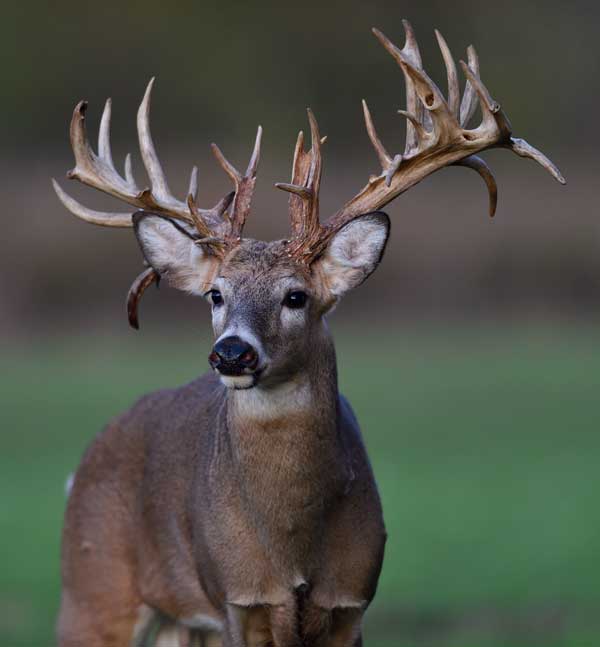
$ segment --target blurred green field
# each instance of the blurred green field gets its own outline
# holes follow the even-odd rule
[[[558,329],[522,326],[508,329],[493,328],[408,331],[374,330],[342,331],[337,335],[341,386],[353,404],[363,428],[382,494],[389,538],[379,593],[368,615],[365,647],[404,647],[424,645],[467,647],[579,647],[600,645],[600,516],[599,493],[600,433],[600,335],[591,330],[569,327]],[[101,338],[33,342],[25,349],[4,347],[1,376],[0,489],[0,646],[5,647],[51,647],[58,596],[59,542],[66,476],[75,468],[83,448],[106,421],[148,390],[185,382],[204,370],[209,336],[206,331],[195,339],[177,337],[160,341],[146,334],[117,339]]]

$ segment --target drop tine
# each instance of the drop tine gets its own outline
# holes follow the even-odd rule
[[[498,196],[498,189],[495,179],[491,170],[485,161],[481,158],[475,155],[472,155],[457,162],[455,165],[470,168],[478,173],[485,183],[488,191],[489,201],[489,215],[492,219],[496,212]]]

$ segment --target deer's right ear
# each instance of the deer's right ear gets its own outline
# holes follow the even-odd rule
[[[196,244],[194,236],[180,223],[162,215],[141,211],[133,214],[134,231],[146,261],[160,276],[166,278],[170,285],[184,291],[198,295],[203,295],[212,283],[221,263],[218,258],[208,253],[200,246]]]
[[[348,291],[362,283],[376,268],[382,258],[390,231],[390,222],[388,216],[382,212],[372,212],[355,218],[348,222],[338,231],[332,237],[324,253],[316,262],[317,267],[320,272],[323,283],[332,297],[336,300]]]

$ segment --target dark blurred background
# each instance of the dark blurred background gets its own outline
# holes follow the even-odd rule
[[[287,235],[287,196],[273,188],[274,181],[288,181],[296,132],[307,127],[305,106],[311,106],[327,136],[321,210],[324,218],[359,190],[378,165],[363,128],[360,98],[367,98],[384,143],[395,152],[403,148],[405,126],[395,111],[404,104],[402,73],[369,32],[376,25],[401,47],[404,38],[400,19],[409,18],[417,32],[426,68],[445,92],[445,73],[432,28],[440,28],[458,60],[471,42],[480,54],[483,81],[509,114],[515,131],[550,156],[566,175],[568,187],[559,186],[539,167],[501,150],[486,154],[501,189],[497,217],[489,220],[484,185],[473,172],[452,167],[426,180],[387,208],[394,225],[384,264],[372,278],[337,309],[331,321],[338,338],[341,384],[358,412],[381,487],[390,537],[380,591],[367,620],[366,646],[451,645],[555,646],[596,645],[600,639],[600,512],[598,505],[600,346],[600,234],[597,203],[600,7],[594,2],[329,2],[147,2],[5,3],[0,31],[3,79],[0,164],[4,214],[0,244],[2,344],[0,462],[0,643],[8,647],[45,647],[53,644],[52,625],[58,601],[58,547],[64,504],[63,483],[87,443],[103,424],[145,391],[184,382],[204,370],[211,337],[208,311],[201,302],[166,289],[149,292],[141,307],[141,332],[128,331],[123,302],[129,283],[141,268],[141,257],[131,231],[93,227],[70,216],[51,190],[51,176],[88,207],[121,209],[109,199],[64,178],[73,163],[67,135],[71,112],[78,99],[89,99],[88,128],[93,141],[106,96],[113,97],[113,153],[119,161],[131,150],[138,184],[144,176],[137,149],[134,117],[148,79],[156,74],[152,116],[153,135],[172,189],[182,197],[192,164],[200,166],[200,203],[210,206],[230,187],[207,147],[214,140],[240,168],[246,164],[258,122],[265,128],[262,162],[247,236],[273,238]]]

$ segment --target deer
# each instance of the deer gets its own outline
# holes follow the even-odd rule
[[[260,126],[245,174],[237,170],[214,143],[211,149],[234,189],[209,209],[198,205],[198,169],[193,168],[185,201],[171,194],[149,128],[152,79],[137,112],[137,127],[141,156],[150,184],[144,189],[134,179],[130,154],[126,158],[123,176],[115,169],[110,144],[111,100],[107,101],[100,123],[97,153],[93,151],[86,133],[84,100],[75,106],[69,130],[76,165],[67,176],[127,203],[125,212],[103,212],[84,207],[53,181],[59,200],[77,217],[94,225],[132,228],[147,266],[131,285],[127,301],[129,324],[138,329],[138,307],[145,289],[163,279],[171,286],[209,301],[215,342],[208,357],[210,371],[186,385],[146,395],[93,439],[75,474],[65,513],[61,562],[62,592],[57,628],[59,647],[122,647],[126,645],[203,645],[207,647],[361,647],[363,617],[374,597],[383,562],[386,534],[380,498],[360,430],[350,404],[338,391],[335,348],[328,327],[328,314],[347,292],[363,283],[383,259],[391,222],[381,209],[423,179],[446,166],[459,165],[475,170],[487,185],[490,216],[496,211],[497,185],[491,170],[478,154],[499,146],[538,163],[563,185],[565,181],[559,170],[544,154],[513,134],[507,117],[481,80],[477,53],[471,45],[461,66],[467,80],[461,97],[456,64],[442,35],[435,31],[447,73],[447,97],[425,72],[413,28],[404,20],[405,44],[401,49],[375,28],[372,32],[402,70],[406,88],[406,144],[402,153],[390,154],[379,137],[366,102],[362,103],[367,132],[382,167],[355,196],[324,221],[320,220],[319,203],[323,143],[316,117],[309,108],[310,149],[300,131],[294,151],[291,182],[275,185],[287,193],[291,233],[287,239],[267,242],[242,237],[257,177],[262,131]],[[477,126],[469,125],[478,105],[482,116]]]

